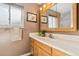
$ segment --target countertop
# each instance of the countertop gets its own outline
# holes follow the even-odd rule
[[[62,52],[68,54],[66,55],[74,56],[78,56],[79,54],[79,42],[77,41],[65,40],[52,38],[46,37],[42,37],[37,35],[37,33],[30,33],[29,36],[30,37],[40,42],[49,46],[53,48],[55,48]]]

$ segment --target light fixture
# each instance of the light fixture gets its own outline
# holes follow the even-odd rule
[[[43,6],[45,9],[46,5],[46,4],[44,4]]]
[[[42,10],[42,7],[40,7],[40,10]]]

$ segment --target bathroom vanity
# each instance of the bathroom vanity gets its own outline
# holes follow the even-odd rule
[[[71,38],[69,39],[73,38],[72,40],[68,40],[64,39],[55,39],[57,38],[53,39],[55,38],[43,37],[39,36],[35,33],[30,33],[29,36],[31,39],[31,51],[33,56],[75,56],[79,55],[78,48],[79,50],[79,47],[77,45],[79,44],[79,40],[78,42],[77,40],[79,37],[75,36],[77,37],[74,36],[71,36],[66,39]],[[62,35],[63,37],[67,37],[67,35]],[[75,41],[73,41],[73,40],[75,37]],[[56,35],[55,33],[54,35]],[[59,34],[58,33],[58,35],[59,35]],[[60,36],[61,36],[61,35],[60,34]]]
[[[32,55],[35,56],[66,56],[66,53],[64,53],[61,51],[57,49],[51,47],[47,45],[42,43],[43,42],[39,42],[39,41],[32,38],[31,39],[31,46],[32,50],[30,51],[32,51]]]
[[[79,42],[79,38],[78,36],[70,35],[65,35],[57,34],[53,33],[53,37],[55,38],[45,37],[38,36],[38,33],[30,33],[29,36],[31,39],[31,51],[33,56],[75,56],[79,55],[79,51],[78,53],[79,47],[78,48]],[[44,9],[40,10],[40,15],[39,26],[39,30],[41,31],[46,30],[44,31],[51,32],[52,34],[53,30],[55,33],[55,31],[66,32],[64,31],[69,32],[73,32],[77,31],[77,4],[75,3],[59,3],[55,4],[47,10],[45,11],[47,12],[42,12],[46,9],[42,7]],[[47,22],[46,20],[47,17]]]

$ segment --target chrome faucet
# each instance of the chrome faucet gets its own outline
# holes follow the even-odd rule
[[[49,38],[53,38],[52,33],[49,33]]]

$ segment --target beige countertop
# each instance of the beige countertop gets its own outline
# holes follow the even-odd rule
[[[53,48],[55,48],[67,54],[68,55],[74,56],[78,56],[79,54],[79,41],[75,41],[67,40],[57,39],[46,37],[42,37],[37,35],[37,33],[30,33],[29,36],[30,37],[36,40],[41,42],[42,43],[47,45]]]

